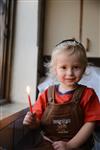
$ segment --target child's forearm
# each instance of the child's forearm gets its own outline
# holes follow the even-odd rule
[[[93,131],[94,129],[95,123],[93,122],[88,122],[84,124],[76,135],[66,144],[70,145],[68,146],[72,148],[77,148],[84,144],[87,140]]]

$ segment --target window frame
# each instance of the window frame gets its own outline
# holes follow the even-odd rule
[[[2,43],[0,45],[2,44],[2,48],[1,50],[2,56],[1,54],[0,73],[0,81],[1,79],[0,88],[0,104],[4,103],[5,102],[10,102],[10,90],[11,74],[12,63],[13,53],[13,48],[14,26],[15,14],[16,6],[15,8],[16,4],[16,1],[10,0],[2,0],[1,3],[1,7],[3,7],[2,12],[0,15],[2,16],[0,17],[4,17],[3,20],[4,18],[4,23],[2,28],[4,28],[3,32],[3,36],[1,36]],[[2,30],[1,31],[2,33]]]

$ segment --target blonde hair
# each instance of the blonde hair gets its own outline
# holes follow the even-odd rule
[[[87,61],[88,63],[86,53],[84,46],[79,42],[73,39],[68,39],[70,40],[65,40],[56,45],[56,46],[53,50],[51,57],[51,61],[47,64],[47,66],[49,70],[49,71],[48,75],[52,77],[53,76],[55,75],[54,69],[56,65],[55,62],[56,64],[56,56],[61,53],[66,52],[68,52],[69,55],[77,55],[80,59],[80,64],[81,62],[84,67],[84,71],[87,65]]]

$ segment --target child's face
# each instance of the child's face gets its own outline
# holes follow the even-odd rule
[[[56,64],[56,65],[55,69],[57,78],[63,87],[69,88],[73,88],[73,87],[77,81],[78,82],[80,80],[84,72],[84,65],[82,63],[81,59],[77,56],[73,54],[74,55],[68,55],[68,52],[64,52],[62,53],[57,55]]]

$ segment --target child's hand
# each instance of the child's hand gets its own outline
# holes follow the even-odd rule
[[[35,113],[27,112],[27,113],[23,121],[23,124],[26,125],[31,126],[29,127],[34,128],[38,127],[39,122],[36,117],[36,114]]]
[[[33,116],[34,116],[31,112],[27,112],[27,114],[26,114],[24,119],[23,122],[24,125],[32,125],[33,121]]]
[[[55,150],[74,150],[72,148],[67,145],[67,142],[61,141],[57,141],[52,144],[52,145],[54,149]]]

